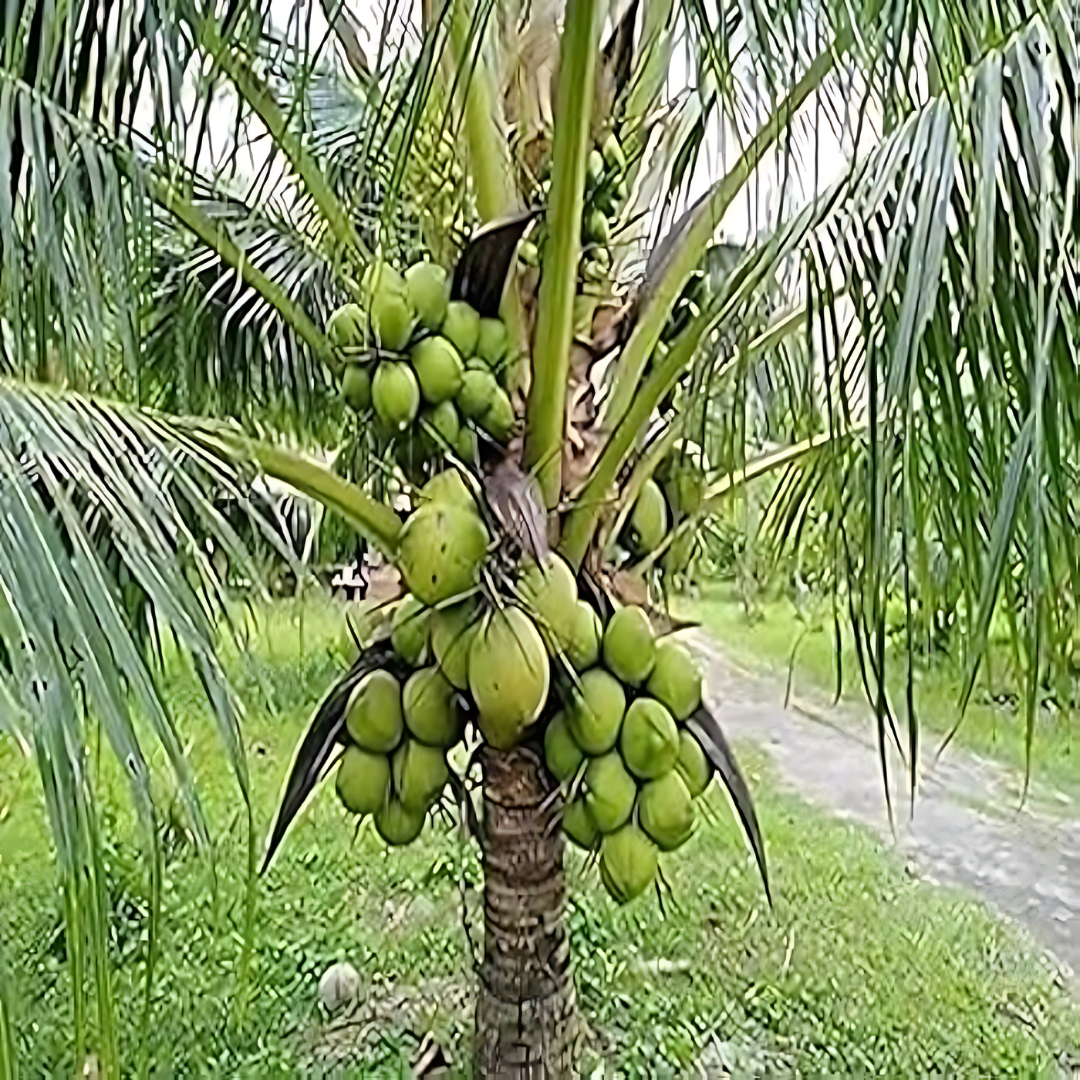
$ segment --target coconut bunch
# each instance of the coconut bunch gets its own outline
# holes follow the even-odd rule
[[[373,409],[382,429],[399,448],[399,456],[419,465],[450,450],[469,463],[475,460],[477,429],[502,445],[510,438],[516,419],[505,385],[510,363],[507,328],[500,318],[482,318],[468,302],[450,299],[446,270],[428,260],[412,264],[403,275],[384,262],[370,265],[361,283],[367,310],[354,302],[338,308],[327,322],[327,336],[348,360],[342,378],[342,393],[348,405],[361,414]]]

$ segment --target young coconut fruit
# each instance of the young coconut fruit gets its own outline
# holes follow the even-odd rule
[[[426,604],[433,606],[466,593],[476,586],[481,566],[487,554],[489,534],[478,514],[474,510],[458,504],[439,501],[431,501],[420,505],[407,520],[402,530],[399,543],[399,568],[410,591]]]
[[[518,606],[509,605],[490,614],[477,631],[470,645],[468,664],[468,684],[479,714],[478,725],[485,739],[496,749],[508,750],[519,742],[525,729],[537,719],[547,698],[550,676],[548,655],[535,624]]]
[[[623,825],[630,818],[637,792],[637,786],[625,767],[618,753],[613,751],[602,756],[590,759],[584,774],[585,803],[597,828],[602,833],[609,833]]]
[[[568,632],[561,638],[560,643],[569,661],[576,671],[582,672],[592,667],[598,662],[603,628],[598,614],[586,601],[578,600],[574,608]]]
[[[626,684],[635,687],[641,686],[649,676],[655,663],[655,642],[647,614],[638,605],[628,605],[615,611],[605,629],[603,641],[603,657],[605,666]]]
[[[584,753],[575,741],[566,721],[564,712],[560,711],[548,724],[544,736],[544,754],[547,767],[552,776],[561,783],[568,782],[577,772],[584,758]]]
[[[403,362],[384,361],[378,364],[372,384],[372,403],[379,419],[393,432],[404,432],[415,419],[419,408],[420,392],[415,375],[411,367]]]
[[[437,665],[415,671],[405,684],[403,695],[403,710],[406,727],[416,739],[427,745],[449,749],[460,740],[463,727],[463,719],[454,688]]]
[[[360,748],[377,753],[388,753],[398,746],[404,729],[400,683],[391,673],[378,669],[364,677],[352,691],[346,709],[346,727],[351,740]]]
[[[667,532],[668,522],[667,508],[663,493],[654,480],[650,478],[645,483],[635,503],[628,522],[629,538],[629,545],[633,553],[640,557],[646,555],[658,547]]]
[[[372,378],[367,368],[359,364],[349,364],[345,370],[342,381],[342,394],[347,405],[356,412],[364,412],[372,406]]]
[[[412,348],[410,356],[425,401],[435,405],[453,399],[461,389],[464,373],[464,365],[453,344],[444,337],[436,335],[421,340]]]
[[[501,387],[497,387],[488,409],[481,415],[477,421],[481,428],[494,438],[497,442],[504,443],[508,440],[513,431],[517,419],[509,396]]]
[[[662,703],[678,721],[686,721],[701,704],[701,674],[685,646],[668,638],[657,643],[654,666],[646,685],[648,693]]]
[[[391,619],[391,644],[396,654],[412,667],[418,667],[424,663],[428,654],[430,619],[431,611],[414,596],[408,595],[397,606]]]
[[[449,779],[449,772],[444,753],[440,748],[426,745],[413,738],[406,738],[394,753],[391,760],[392,781],[395,795],[405,809],[423,814],[439,796]]]
[[[478,420],[488,411],[500,389],[494,375],[486,370],[471,369],[465,371],[460,391],[456,400],[458,408],[462,415],[469,419]]]
[[[480,334],[480,316],[471,305],[463,301],[450,301],[441,328],[442,335],[453,343],[463,360],[467,360],[475,354]]]
[[[527,608],[536,618],[545,641],[553,652],[572,631],[577,614],[577,593],[576,580],[568,564],[559,556],[552,553],[542,563],[530,562],[518,581],[518,588]]]
[[[426,810],[415,811],[407,809],[398,798],[389,798],[374,814],[375,828],[384,841],[391,846],[404,846],[415,840],[422,831]]]
[[[460,603],[432,612],[431,641],[433,654],[446,679],[458,690],[468,690],[468,659],[471,642],[480,625],[476,602],[471,598]]]
[[[624,904],[634,899],[645,891],[654,879],[658,865],[658,852],[656,847],[640,829],[632,825],[627,825],[615,832],[604,837],[599,865],[601,878],[609,893],[616,902]]]
[[[336,785],[337,793],[347,810],[355,814],[363,815],[376,812],[382,805],[386,797],[391,777],[389,758],[384,754],[371,753],[354,746],[347,746],[337,770]]]
[[[672,771],[645,784],[638,795],[638,819],[641,827],[662,851],[672,851],[681,846],[689,839],[693,828],[695,814],[690,793],[677,771]]]
[[[476,355],[494,370],[502,363],[507,351],[508,341],[506,326],[499,318],[480,318],[479,329],[476,351]]]
[[[447,274],[444,268],[432,262],[418,262],[407,268],[404,276],[406,292],[410,302],[416,311],[421,325],[427,330],[437,331],[445,318],[448,301]]]
[[[436,441],[440,450],[444,445],[455,450],[460,432],[460,420],[454,404],[450,401],[443,401],[438,405],[422,414],[424,420],[431,426],[438,437]]]
[[[626,712],[620,735],[620,750],[628,769],[636,776],[643,779],[652,779],[663,775],[673,769],[678,756],[679,744],[678,729],[673,718],[666,708],[657,701],[647,697],[640,697],[631,703]]]
[[[574,740],[582,750],[591,755],[604,754],[613,749],[617,741],[626,706],[625,692],[619,680],[601,668],[593,668],[581,675],[579,685],[573,692],[570,705],[566,712],[567,723]]]
[[[355,303],[347,303],[333,312],[326,326],[326,333],[332,345],[339,348],[358,348],[363,346],[366,320],[362,307]]]
[[[454,468],[448,468],[434,476],[423,485],[419,492],[418,504],[433,503],[441,503],[457,506],[475,514],[477,510],[475,500],[460,472]]]
[[[414,322],[412,310],[404,293],[396,289],[380,285],[372,295],[369,308],[371,328],[377,342],[383,349],[399,352],[405,349],[412,334]]]
[[[681,729],[679,733],[679,753],[674,769],[683,780],[692,798],[699,798],[709,786],[714,768],[696,738],[687,730]]]
[[[576,797],[565,803],[562,820],[563,833],[578,846],[588,851],[595,850],[600,841],[601,835],[586,804],[581,797]]]

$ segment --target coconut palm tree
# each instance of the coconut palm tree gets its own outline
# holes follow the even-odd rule
[[[164,628],[198,668],[245,795],[247,784],[237,710],[212,648],[224,605],[205,537],[244,559],[244,548],[214,505],[222,489],[242,503],[253,471],[268,473],[339,513],[413,585],[402,517],[435,471],[461,468],[499,555],[477,585],[487,603],[514,605],[520,566],[555,549],[606,621],[616,605],[644,605],[662,626],[664,587],[734,488],[767,471],[779,477],[768,521],[783,543],[814,535],[829,564],[836,608],[852,622],[883,749],[894,723],[886,688],[885,605],[900,596],[909,658],[949,584],[932,566],[939,550],[962,588],[957,630],[973,686],[994,613],[1007,612],[1026,661],[1030,734],[1053,645],[1072,624],[1076,339],[1077,31],[1062,3],[743,6],[698,3],[424,4],[418,20],[387,7],[369,41],[357,13],[338,3],[261,6],[31,1],[6,5],[0,85],[0,502],[0,725],[38,761],[65,890],[78,1041],[85,1037],[85,982],[94,978],[99,1060],[107,1073],[119,1072],[111,1012],[97,813],[84,756],[91,717],[127,767],[154,856],[154,809],[136,714],[165,749],[198,829],[198,802],[155,671]],[[563,794],[545,759],[543,732],[559,702],[511,746],[472,737],[481,772],[486,944],[477,1017],[476,1069],[484,1075],[562,1075],[572,1070],[577,1036],[563,910]],[[500,372],[509,415],[473,425],[476,453],[422,425],[395,439],[357,391],[345,410],[337,389],[371,361],[397,363],[376,309],[382,279],[423,256],[451,271],[453,297],[504,323],[512,361]],[[374,668],[400,664],[381,639],[328,695],[300,749],[272,843],[341,750],[354,691]],[[715,721],[696,712],[692,730],[727,783],[765,870],[751,805]],[[659,475],[677,520],[648,551],[634,541],[635,511]],[[472,820],[468,768],[451,779],[464,821]],[[907,746],[914,784],[917,723],[909,692]],[[334,470],[295,446],[340,448]],[[0,999],[0,1075],[12,1054]],[[330,317],[352,303],[356,336]]]

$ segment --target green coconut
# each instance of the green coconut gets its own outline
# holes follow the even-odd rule
[[[566,722],[564,713],[560,711],[547,725],[544,738],[545,761],[549,771],[559,782],[569,781],[576,773],[585,756],[574,739]]]
[[[406,292],[410,302],[417,313],[421,325],[428,330],[437,330],[444,320],[448,301],[447,274],[444,268],[432,262],[418,262],[408,268],[404,276]]]
[[[428,653],[430,619],[431,611],[415,597],[408,594],[395,609],[391,623],[391,643],[396,653],[412,667],[417,667],[424,663]]]
[[[405,294],[395,289],[390,289],[381,285],[372,295],[369,308],[371,328],[377,342],[383,349],[398,352],[405,349],[411,337],[414,323],[413,314]]]
[[[352,691],[346,709],[346,727],[351,740],[364,750],[387,754],[399,744],[404,727],[401,699],[401,686],[397,679],[387,671],[377,670],[364,677]]]
[[[390,760],[385,754],[368,752],[355,746],[348,746],[343,755],[337,771],[336,784],[337,794],[349,812],[362,815],[376,812],[384,802],[390,782]]]
[[[583,240],[607,246],[611,239],[609,222],[607,217],[599,207],[593,206],[586,214],[583,222],[582,231]]]
[[[601,147],[601,153],[607,168],[613,171],[622,171],[626,165],[625,153],[616,135],[612,132],[607,135]]]
[[[697,534],[693,529],[676,531],[671,543],[661,556],[660,563],[661,568],[665,574],[672,575],[686,573],[690,565],[698,540]]]
[[[638,818],[640,826],[662,851],[671,851],[681,846],[689,839],[693,828],[695,814],[691,795],[680,775],[676,771],[672,771],[643,785],[638,797]]]
[[[425,808],[417,811],[407,809],[397,798],[390,798],[375,812],[374,821],[377,832],[387,844],[394,846],[404,846],[415,840],[422,830],[425,816]]]
[[[654,551],[662,541],[667,531],[668,519],[667,505],[659,485],[650,478],[644,484],[635,503],[628,522],[629,539],[632,552],[640,557]]]
[[[401,432],[407,429],[416,417],[420,402],[420,391],[413,369],[407,363],[383,361],[377,366],[372,385],[372,401],[377,417],[393,432]]]
[[[703,749],[695,737],[687,730],[681,729],[679,733],[679,752],[674,769],[683,780],[692,798],[700,797],[706,790],[712,778],[713,768]]]
[[[657,643],[654,665],[646,685],[648,693],[666,706],[677,721],[686,721],[700,705],[702,681],[700,672],[686,647],[676,641],[665,639]]]
[[[588,851],[596,850],[601,835],[583,798],[577,797],[566,803],[563,813],[562,826],[564,834],[578,846]]]
[[[582,672],[594,666],[598,662],[602,632],[602,626],[599,616],[593,607],[584,600],[579,600],[575,605],[571,624],[568,631],[561,641],[564,652],[575,670]]]
[[[675,468],[670,479],[665,487],[673,509],[683,516],[695,514],[700,508],[703,496],[705,477],[700,467],[690,464],[683,464]]]
[[[363,412],[370,408],[372,403],[372,380],[369,370],[365,366],[358,364],[349,364],[345,370],[342,381],[342,393],[347,405],[356,412]]]
[[[380,289],[401,294],[405,294],[405,283],[401,274],[392,266],[381,260],[377,260],[368,264],[361,278],[361,289],[364,296],[368,297]]]
[[[498,442],[503,443],[509,438],[513,431],[516,419],[512,403],[506,391],[498,387],[487,410],[478,420],[479,425]]]
[[[591,190],[597,188],[601,183],[605,169],[605,164],[602,155],[599,150],[594,148],[590,152],[587,159],[586,180],[587,189]]]
[[[655,658],[655,642],[647,614],[638,605],[628,605],[615,611],[605,629],[602,646],[604,663],[619,679],[630,686],[637,687],[644,683],[653,669]]]
[[[610,895],[618,904],[625,904],[642,894],[653,881],[658,867],[658,848],[640,829],[632,825],[627,825],[610,835],[604,837],[599,865],[601,878]]]
[[[623,825],[630,817],[638,789],[633,778],[627,771],[618,753],[613,751],[589,761],[584,776],[585,801],[594,822],[601,833],[609,833]]]
[[[450,301],[441,328],[442,335],[451,341],[458,351],[462,359],[466,360],[475,354],[480,332],[480,316],[471,305],[463,301]]]
[[[391,757],[391,770],[394,794],[406,810],[423,813],[438,798],[449,779],[449,772],[444,752],[441,748],[427,745],[413,738],[406,738]]]
[[[641,697],[632,702],[626,712],[620,735],[620,750],[630,772],[641,779],[654,779],[672,770],[678,757],[679,747],[678,729],[671,714],[659,701],[646,697]]]
[[[477,604],[472,598],[461,603],[433,612],[431,631],[432,652],[444,675],[452,686],[460,690],[468,690],[468,656],[472,638],[479,627]]]
[[[366,318],[362,308],[357,303],[347,303],[333,312],[326,326],[326,333],[332,345],[339,348],[358,348],[364,345]]]
[[[500,390],[497,380],[491,372],[485,369],[471,369],[464,372],[461,388],[457,397],[457,406],[462,415],[469,419],[478,420],[488,411]]]
[[[420,340],[411,351],[411,361],[417,376],[422,394],[425,400],[432,404],[450,400],[461,390],[464,371],[464,365],[453,344],[444,337],[436,335]]]
[[[429,503],[440,503],[457,506],[466,509],[475,514],[477,512],[475,499],[460,472],[455,468],[447,468],[427,481],[419,491],[418,505]]]
[[[518,581],[518,587],[527,608],[536,618],[546,640],[561,643],[563,637],[568,635],[573,627],[576,613],[577,590],[575,577],[568,564],[559,556],[552,553],[541,563],[530,561]]]
[[[452,449],[456,447],[457,442],[460,432],[460,420],[453,402],[447,400],[430,409],[425,411],[424,417],[440,438],[440,449],[443,443]]]
[[[463,717],[457,701],[456,691],[437,665],[416,671],[408,680],[403,691],[403,709],[405,724],[415,738],[427,745],[449,749],[460,740],[463,727]]]
[[[602,668],[593,668],[581,674],[579,687],[575,689],[570,706],[566,712],[567,722],[576,742],[589,755],[605,754],[616,745],[626,706],[625,693],[618,679]]]
[[[507,328],[500,318],[480,318],[479,331],[476,349],[476,355],[492,368],[497,368],[506,356],[508,341]]]
[[[457,440],[456,449],[457,456],[466,464],[474,466],[478,458],[478,444],[476,432],[470,428],[462,426]]]
[[[501,610],[492,612],[476,633],[470,645],[468,664],[469,689],[479,713],[478,725],[486,740],[496,749],[507,750],[516,745],[525,729],[537,719],[547,698],[550,676],[548,655],[535,624],[518,606],[509,605]]]
[[[464,506],[436,501],[423,503],[408,518],[400,534],[398,566],[409,590],[427,605],[433,606],[465,593],[476,587],[481,566],[487,554],[489,534],[480,517],[472,510]]]

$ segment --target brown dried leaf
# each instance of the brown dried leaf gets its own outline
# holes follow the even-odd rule
[[[506,533],[515,538],[523,550],[540,561],[546,557],[549,551],[546,514],[538,483],[534,477],[524,472],[514,457],[506,456],[485,479],[485,493],[490,507]]]

